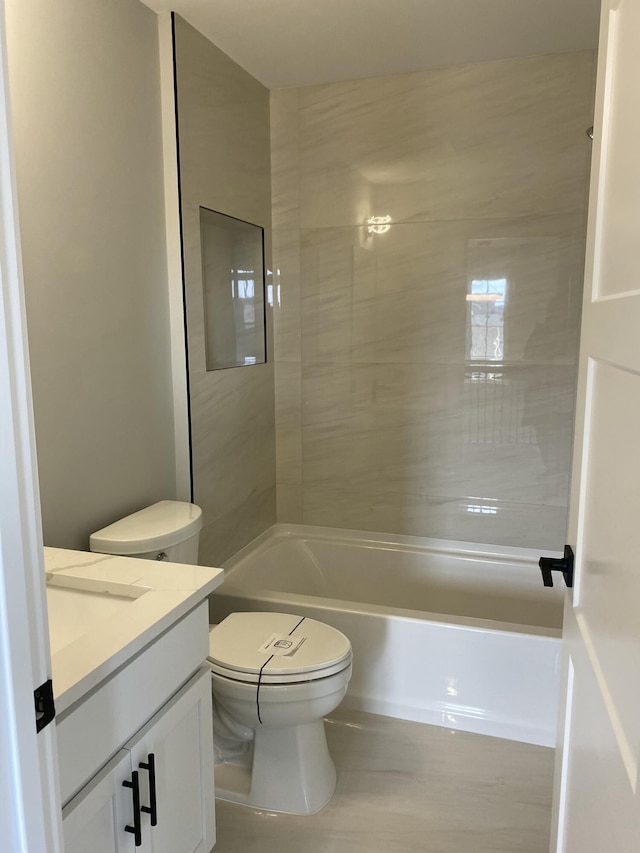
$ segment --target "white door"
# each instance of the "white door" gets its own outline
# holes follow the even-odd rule
[[[637,853],[640,847],[640,374],[640,0],[604,0],[602,11],[588,231],[575,450],[569,538],[576,553],[576,585],[565,609],[565,650],[567,700],[556,795],[557,832],[552,839],[551,850],[566,853]]]
[[[22,287],[22,279],[8,105],[4,3],[0,0],[0,847],[4,853],[55,853],[62,849],[55,730],[53,723],[36,732],[34,690],[52,677],[48,639],[40,517]]]

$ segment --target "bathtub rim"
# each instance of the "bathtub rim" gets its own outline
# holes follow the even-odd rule
[[[296,593],[295,595],[254,588],[251,592],[238,587],[231,587],[225,592],[223,583],[212,595],[267,602],[289,608],[279,612],[287,613],[298,604],[323,610],[339,611],[345,613],[370,615],[376,617],[392,617],[405,621],[431,622],[454,629],[487,633],[506,633],[530,637],[535,636],[544,639],[562,639],[562,629],[519,624],[493,620],[390,607],[359,602],[346,602],[342,599],[333,599]]]

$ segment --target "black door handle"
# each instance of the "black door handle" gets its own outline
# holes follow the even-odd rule
[[[540,558],[539,565],[542,575],[544,587],[553,587],[552,571],[556,570],[562,572],[567,587],[573,588],[574,560],[574,554],[572,549],[569,545],[565,545],[563,558]]]
[[[149,791],[150,805],[141,807],[142,812],[150,815],[150,822],[151,826],[157,826],[157,806],[156,785],[155,762],[155,755],[149,752],[147,762],[140,762],[139,767],[148,771],[149,777]]]
[[[134,823],[133,827],[129,825],[124,826],[125,831],[134,834],[134,840],[136,848],[142,845],[142,840],[140,806],[140,796],[138,771],[133,771],[131,781],[126,780],[122,782],[123,787],[132,788],[133,810],[133,819]]]

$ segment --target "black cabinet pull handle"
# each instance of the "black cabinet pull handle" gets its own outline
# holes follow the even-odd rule
[[[141,811],[150,815],[150,822],[151,826],[157,826],[157,808],[156,785],[155,762],[155,754],[149,753],[147,762],[140,762],[139,767],[148,771],[149,777],[149,786],[150,806],[142,806]]]
[[[135,846],[138,847],[142,845],[141,819],[140,810],[140,795],[138,771],[133,771],[131,781],[126,780],[122,782],[123,787],[132,788],[133,810],[133,817],[134,823],[133,827],[129,825],[125,825],[125,831],[134,834],[134,838]]]
[[[574,560],[574,554],[572,548],[567,544],[564,549],[564,558],[540,558],[539,563],[543,579],[544,586],[553,587],[553,581],[551,572],[555,570],[562,572],[567,587],[573,588]]]

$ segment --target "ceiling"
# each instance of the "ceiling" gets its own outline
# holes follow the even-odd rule
[[[600,0],[142,0],[156,12],[174,10],[265,85],[272,89],[439,68],[483,61],[589,49],[597,46]]]

